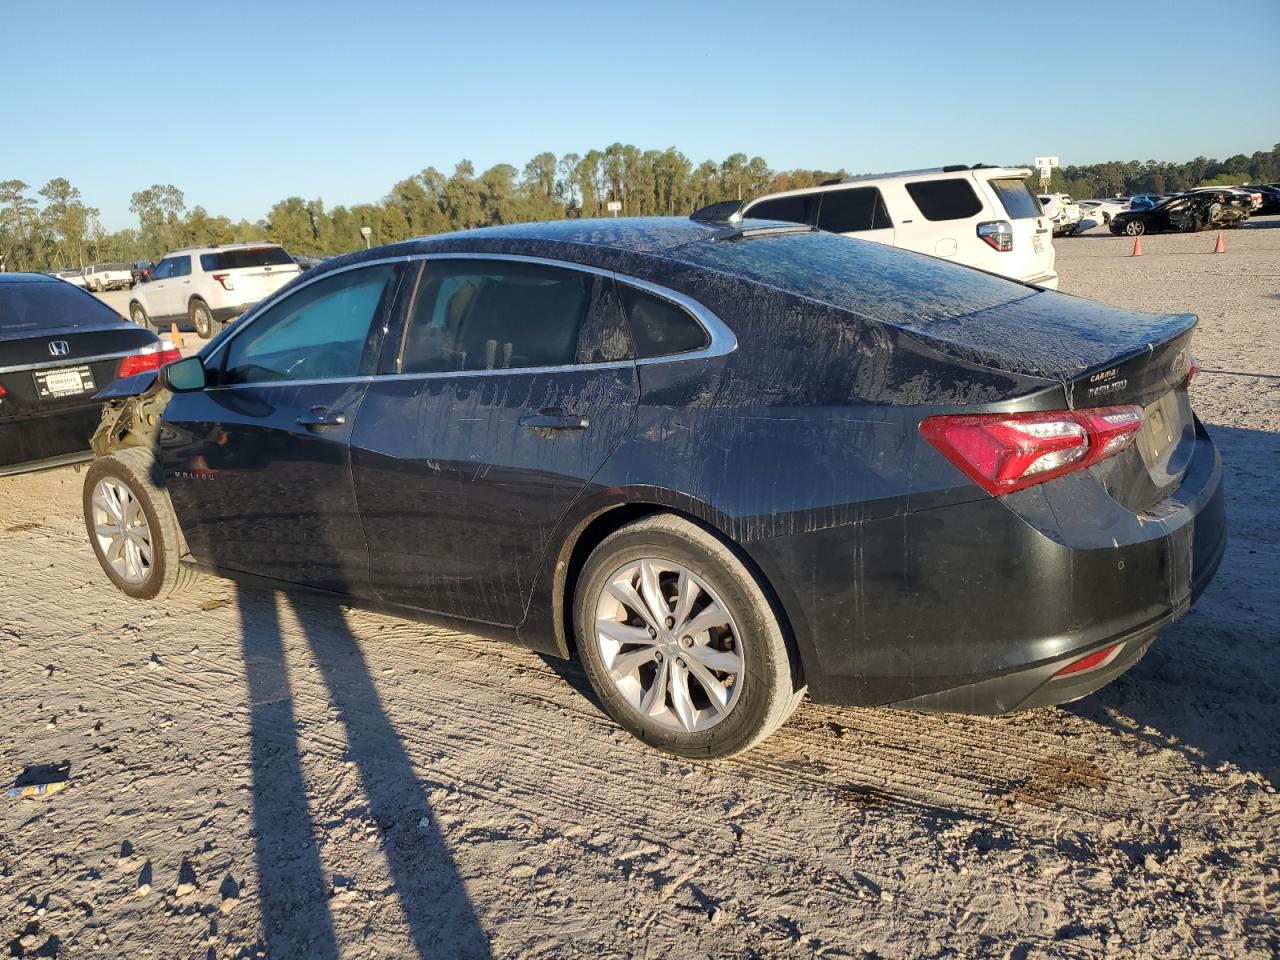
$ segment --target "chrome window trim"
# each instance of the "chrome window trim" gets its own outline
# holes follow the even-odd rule
[[[632,368],[638,361],[632,360],[585,363],[554,366],[539,366],[489,369],[480,370],[438,371],[415,373],[386,374],[376,375],[373,379],[378,382],[391,381],[398,381],[503,375],[538,374],[580,372],[608,369]]]
[[[654,282],[601,268],[569,261],[525,255],[477,252],[448,252],[411,255],[410,260],[493,260],[535,264],[574,270],[612,278],[617,282],[641,289],[674,303],[691,315],[707,334],[709,345],[699,350],[626,361],[641,365],[703,359],[726,355],[735,351],[738,345],[736,335],[715,313],[694,298]],[[601,364],[574,364],[561,367],[540,368],[546,370],[559,370],[601,366]],[[491,373],[497,371],[474,371],[480,373]]]
[[[230,384],[207,389],[233,389],[239,387],[261,387],[279,384],[311,385],[320,383],[398,380],[528,373],[551,373],[708,359],[733,353],[738,347],[736,335],[715,313],[692,297],[650,281],[598,267],[564,260],[526,255],[485,252],[443,252],[410,254],[364,261],[329,270],[309,279],[288,291],[289,297],[314,283],[343,272],[377,265],[437,260],[485,260],[533,264],[569,269],[609,278],[666,299],[690,313],[708,335],[709,344],[700,350],[632,360],[504,369],[385,374],[370,377],[311,380],[277,380],[251,384]],[[250,327],[262,312],[285,299],[276,295],[258,304],[250,320],[234,329],[203,361],[209,367],[237,336]]]
[[[375,378],[370,375],[352,377],[316,378],[291,380],[287,379],[237,383],[233,384],[218,384],[207,386],[203,390],[194,392],[210,392],[251,388],[256,389],[279,388],[285,388],[326,384],[346,384],[369,383]]]
[[[47,362],[24,364],[0,367],[0,374],[14,373],[23,371],[52,369],[62,367],[83,365],[107,360],[118,359],[133,355],[139,351],[136,349],[127,351],[72,359],[60,359],[54,362]],[[148,345],[143,344],[138,349]]]

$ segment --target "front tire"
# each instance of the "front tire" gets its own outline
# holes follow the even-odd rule
[[[138,600],[163,599],[189,589],[198,579],[197,571],[180,563],[184,542],[166,490],[158,483],[158,466],[150,450],[134,446],[95,460],[86,473],[82,501],[88,537],[104,573],[120,591]]]
[[[216,325],[209,307],[204,301],[196,299],[191,302],[189,308],[189,317],[195,328],[198,336],[202,339],[208,340],[217,332]]]
[[[790,651],[777,616],[758,580],[729,546],[712,533],[682,518],[663,513],[631,523],[606,538],[589,556],[578,579],[574,602],[577,648],[590,681],[609,715],[645,744],[682,757],[708,759],[731,756],[750,749],[771,734],[791,715],[805,692],[797,662]]]

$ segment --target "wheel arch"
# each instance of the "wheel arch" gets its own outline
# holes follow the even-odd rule
[[[673,498],[653,496],[640,500],[629,500],[603,505],[584,515],[566,534],[555,557],[550,586],[553,639],[559,655],[567,659],[577,659],[575,632],[573,628],[573,607],[578,578],[590,553],[610,535],[630,523],[657,514],[673,515],[707,531],[725,543],[757,581],[776,618],[790,653],[797,689],[804,683],[804,645],[797,642],[795,626],[781,595],[768,573],[729,531],[730,524],[713,509],[695,499],[685,504],[676,503]]]

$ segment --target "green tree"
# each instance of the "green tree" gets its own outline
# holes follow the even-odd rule
[[[25,196],[30,187],[20,179],[0,181],[0,270],[12,270],[31,269],[37,266],[38,253],[37,238],[38,208],[35,199]]]
[[[64,178],[54,178],[38,191],[46,201],[41,217],[57,249],[62,263],[77,266],[84,266],[86,262],[85,244],[92,230],[99,212],[96,208],[87,207],[82,201],[80,191]]]
[[[157,184],[131,194],[130,211],[138,216],[141,242],[145,258],[155,260],[179,246],[183,232],[181,218],[185,208],[185,199],[181,190],[171,184]]]

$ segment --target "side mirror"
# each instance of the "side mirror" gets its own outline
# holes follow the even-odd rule
[[[192,356],[169,364],[161,368],[159,375],[162,385],[173,392],[192,392],[204,389],[207,381],[206,372],[200,357]]]

